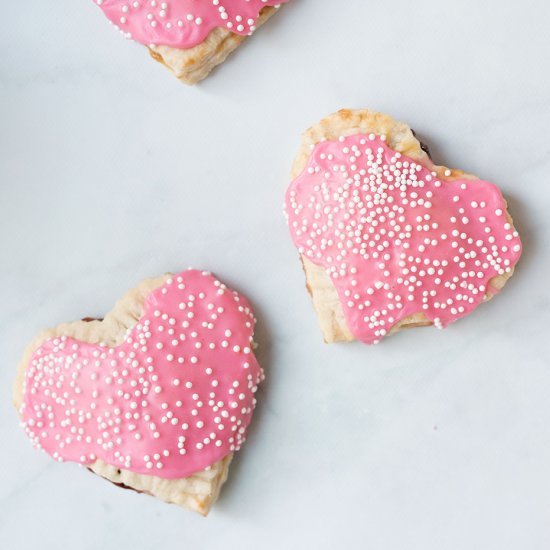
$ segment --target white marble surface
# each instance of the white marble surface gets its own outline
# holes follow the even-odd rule
[[[366,548],[370,550],[543,549],[550,547],[550,351],[549,347],[550,197],[550,93],[548,24],[550,8],[545,0],[375,2],[364,0],[294,0],[201,87],[187,88],[109,26],[91,0],[25,1],[3,5],[0,41],[0,236],[1,247],[0,376],[0,549],[259,548]],[[40,328],[89,315],[101,316],[126,289],[144,277],[190,265],[211,269],[251,297],[259,317],[260,358],[268,375],[249,440],[233,467],[221,499],[208,519],[110,485],[73,465],[59,465],[30,449],[11,406],[11,383],[22,349]],[[355,345],[323,345],[281,211],[288,172],[302,130],[324,115],[344,106],[380,109],[409,122],[431,146],[436,160],[476,173],[502,186],[524,241],[525,253],[515,277],[500,297],[444,332],[428,329],[403,333],[374,348]]]

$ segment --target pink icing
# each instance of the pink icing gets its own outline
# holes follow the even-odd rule
[[[207,273],[190,270],[176,275],[146,297],[143,315],[118,346],[95,345],[64,337],[46,340],[33,354],[27,369],[22,413],[24,429],[35,445],[57,459],[89,464],[98,459],[120,468],[170,479],[185,477],[206,468],[241,447],[256,403],[254,396],[263,373],[250,349],[255,321],[248,302]]]
[[[326,269],[338,293],[348,326],[356,338],[366,343],[378,343],[396,323],[413,313],[423,312],[439,329],[469,314],[482,302],[492,278],[510,272],[521,255],[521,243],[517,233],[506,217],[506,204],[498,188],[493,184],[479,180],[438,178],[436,173],[387,147],[384,136],[362,134],[319,143],[313,149],[306,168],[291,184],[287,193],[285,207],[293,240],[302,255]]]
[[[164,45],[184,49],[191,48],[204,41],[210,32],[219,26],[239,35],[248,35],[253,33],[260,11],[266,6],[277,6],[289,0],[165,0],[95,0],[110,21],[128,37],[146,45]]]

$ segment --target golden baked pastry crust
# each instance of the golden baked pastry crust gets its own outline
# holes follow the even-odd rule
[[[160,277],[145,280],[124,295],[116,304],[112,311],[107,314],[103,320],[79,321],[59,325],[55,328],[42,331],[26,349],[18,366],[13,391],[14,404],[19,412],[23,401],[25,372],[33,353],[45,340],[53,337],[66,336],[82,341],[96,344],[102,342],[109,346],[116,346],[122,342],[127,330],[133,327],[139,320],[143,313],[143,304],[146,297],[154,290],[166,282],[171,275],[167,274]],[[174,479],[166,479],[155,476],[139,474],[109,465],[101,460],[97,460],[88,466],[90,470],[114,483],[158,498],[169,503],[173,503],[192,510],[206,516],[218,497],[221,487],[227,478],[229,466],[232,458],[232,453],[206,469],[186,478]]]
[[[173,72],[176,77],[187,84],[193,85],[204,79],[218,65],[224,62],[228,56],[248,37],[236,34],[224,28],[219,27],[213,30],[203,42],[190,49],[182,49],[166,46],[149,46],[149,52],[153,58],[163,64]],[[256,29],[264,23],[276,12],[278,8],[268,6],[262,9],[257,21]]]
[[[367,109],[357,110],[343,109],[325,118],[302,134],[302,141],[291,171],[291,179],[295,179],[306,167],[311,151],[312,146],[323,140],[335,140],[342,136],[348,136],[361,133],[368,134],[386,135],[388,146],[420,163],[427,168],[437,173],[438,178],[443,182],[458,179],[478,179],[476,176],[435,164],[425,151],[409,126],[385,114],[373,112]],[[301,256],[302,263],[306,278],[306,286],[311,297],[325,341],[329,343],[355,341],[354,336],[347,325],[338,294],[329,276],[324,268],[315,264],[305,256]],[[393,326],[389,334],[395,333],[402,329],[429,326],[433,324],[421,311],[403,319]],[[513,269],[509,273],[493,277],[489,283],[484,300],[489,300],[502,289],[513,273]],[[513,225],[511,215],[506,211],[508,222]],[[450,169],[451,175],[445,175]]]

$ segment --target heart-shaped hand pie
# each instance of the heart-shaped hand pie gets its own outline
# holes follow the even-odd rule
[[[435,324],[439,329],[472,312],[480,303],[496,294],[508,280],[521,254],[521,243],[500,191],[492,184],[461,172],[434,165],[425,149],[407,126],[379,113],[344,110],[329,117],[307,132],[293,171],[294,180],[288,189],[285,208],[292,237],[302,257],[309,287],[327,343],[357,339],[367,343],[377,343],[385,336],[402,328]]]
[[[115,482],[206,513],[214,501],[225,478],[232,453],[241,447],[256,403],[254,396],[263,374],[252,351],[255,319],[246,299],[228,288],[209,273],[190,270],[146,281],[128,293],[102,321],[80,321],[45,332],[28,348],[20,367],[15,389],[15,398],[25,431],[35,445],[59,461],[76,461]]]
[[[280,5],[289,0],[224,0],[208,1],[186,0],[149,2],[145,1],[131,2],[124,0],[95,0],[110,21],[126,36],[148,46],[153,57],[167,66],[182,80],[190,84],[194,84],[207,76],[214,67],[219,64],[250,35],[273,14]]]

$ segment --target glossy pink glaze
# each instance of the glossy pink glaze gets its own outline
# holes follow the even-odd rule
[[[95,0],[110,21],[128,37],[146,45],[164,45],[184,49],[189,49],[204,41],[210,32],[220,26],[240,35],[250,35],[254,30],[260,11],[266,6],[277,6],[289,0],[167,0],[163,1],[159,0]]]
[[[135,472],[167,478],[183,478],[204,469],[242,446],[255,404],[254,394],[264,374],[250,349],[255,321],[248,302],[207,273],[191,270],[178,274],[146,297],[142,318],[126,335],[123,342],[115,347],[91,344],[64,337],[46,340],[33,354],[27,369],[22,414],[25,430],[35,444],[57,459],[89,464],[99,458],[108,464]]]
[[[293,240],[302,255],[326,269],[338,293],[348,326],[357,339],[369,344],[379,342],[397,322],[414,313],[423,312],[439,329],[472,312],[483,300],[491,278],[510,271],[521,256],[521,244],[518,234],[506,219],[506,204],[498,188],[487,181],[446,178],[442,180],[420,164],[392,150],[386,145],[384,136],[367,136],[362,134],[316,144],[305,169],[291,184],[287,192],[285,208]]]

